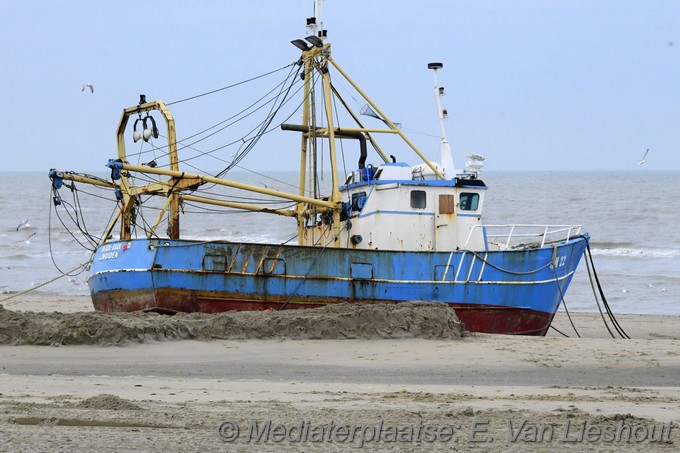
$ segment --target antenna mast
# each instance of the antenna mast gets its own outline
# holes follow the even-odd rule
[[[327,38],[327,30],[323,28],[322,11],[322,6],[323,0],[314,0],[314,16],[307,18],[307,27],[308,35],[313,35],[323,40]]]
[[[437,80],[437,70],[443,68],[443,63],[438,62],[428,63],[428,69],[432,69],[434,72],[434,88],[437,107],[437,111],[440,124],[441,135],[440,154],[440,164],[442,165],[445,174],[451,175],[451,180],[455,175],[454,163],[449,143],[447,139],[444,125],[444,121],[448,116],[447,110],[441,108],[441,97],[445,94],[444,87],[439,87]]]

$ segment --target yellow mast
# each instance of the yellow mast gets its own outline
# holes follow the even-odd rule
[[[330,75],[328,69],[328,61],[330,58],[330,44],[325,44],[322,48],[321,54],[322,59],[319,65],[322,75],[322,79],[324,94],[324,103],[328,130],[330,159],[331,167],[332,189],[330,201],[338,206],[341,202],[341,199],[339,190],[337,162],[335,144],[335,133],[332,109],[332,100]],[[332,232],[334,239],[334,246],[339,248],[340,242],[339,235],[341,227],[340,224],[340,209],[335,209],[332,214]]]
[[[303,133],[301,137],[301,148],[299,172],[299,192],[300,196],[305,196],[306,178],[307,146],[308,142],[308,135]],[[312,60],[311,56],[306,56],[303,51],[304,70],[303,74],[304,78],[304,92],[306,96],[310,92],[313,75],[312,70]],[[299,201],[296,206],[297,216],[298,243],[302,244],[304,236],[305,224],[305,212],[306,206]],[[302,122],[305,127],[309,128],[310,110],[310,99],[306,99],[303,105],[303,111]]]

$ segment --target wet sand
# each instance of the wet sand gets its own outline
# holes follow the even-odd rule
[[[620,315],[616,318],[632,339],[611,339],[598,314],[577,314],[571,316],[582,338],[576,338],[565,314],[559,314],[554,325],[571,338],[565,338],[553,331],[546,338],[471,335],[458,339],[427,338],[279,339],[148,341],[125,342],[120,345],[0,346],[0,435],[7,450],[186,451],[345,451],[362,445],[368,450],[409,451],[557,451],[638,451],[642,449],[668,451],[680,450],[680,317]],[[77,312],[91,309],[89,299],[33,294],[3,302],[5,309]]]

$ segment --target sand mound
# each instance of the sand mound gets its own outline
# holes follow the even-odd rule
[[[0,344],[66,345],[83,344],[118,344],[130,341],[191,339],[204,340],[218,339],[281,338],[301,339],[404,338],[456,339],[463,335],[464,329],[453,310],[444,304],[426,303],[403,303],[394,305],[380,305],[337,304],[315,309],[261,312],[229,312],[218,314],[207,314],[197,313],[169,316],[152,313],[120,313],[110,314],[95,312],[72,313],[16,312],[9,310],[0,310]]]
[[[107,394],[100,394],[83,400],[77,404],[77,408],[94,409],[123,410],[141,410],[141,408],[128,400],[119,397],[115,395]]]

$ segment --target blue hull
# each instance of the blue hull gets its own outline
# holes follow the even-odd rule
[[[217,312],[227,311],[290,308],[305,308],[340,302],[371,303],[392,303],[414,301],[444,302],[450,304],[468,330],[489,333],[545,335],[587,245],[587,237],[577,237],[559,245],[520,250],[485,252],[409,252],[341,249],[265,244],[138,239],[104,244],[96,252],[88,280],[95,308],[102,311]]]

